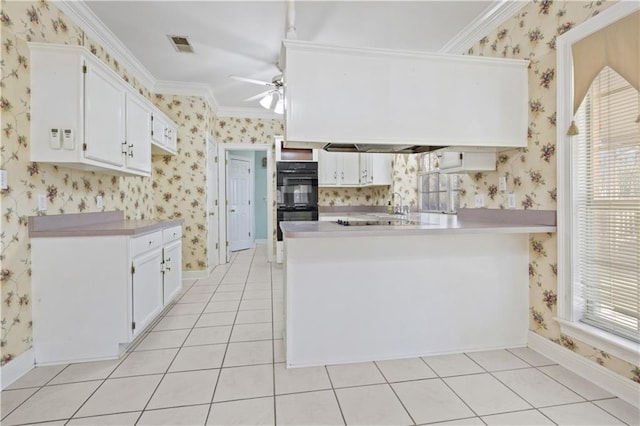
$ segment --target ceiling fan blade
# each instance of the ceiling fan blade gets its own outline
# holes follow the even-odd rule
[[[273,91],[274,90],[268,90],[258,94],[245,99],[244,98],[244,102],[248,102],[259,99],[263,98],[264,96]]]
[[[271,86],[275,85],[273,83],[259,80],[243,77],[235,75],[230,75],[229,78],[234,80],[265,86]]]

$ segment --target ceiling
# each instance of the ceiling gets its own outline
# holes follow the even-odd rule
[[[191,91],[206,91],[219,116],[228,115],[268,116],[272,114],[261,108],[256,100],[247,103],[245,99],[262,92],[264,87],[229,79],[230,74],[267,81],[279,73],[277,66],[282,41],[287,30],[287,1],[92,1],[65,3],[86,26],[98,33],[120,52],[134,69],[144,74],[154,91],[185,94]],[[298,40],[340,45],[437,52],[455,49],[453,43],[497,16],[508,1],[295,1],[294,6],[294,22]],[[177,53],[167,35],[187,36],[195,53]]]

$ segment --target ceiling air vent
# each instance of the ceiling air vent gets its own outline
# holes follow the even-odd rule
[[[169,38],[174,47],[178,52],[193,53],[194,51],[192,47],[189,42],[188,37],[184,36],[180,36],[168,35]]]

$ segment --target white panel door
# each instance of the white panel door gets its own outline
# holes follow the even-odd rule
[[[218,204],[218,175],[217,144],[210,139],[207,144],[207,249],[208,257],[207,255],[208,268],[210,269],[219,264],[219,249],[218,245],[219,235]]]
[[[88,64],[85,76],[85,121],[84,125],[85,133],[84,142],[86,146],[85,154],[86,158],[100,161],[120,166],[124,165],[125,121],[125,92],[121,82],[101,68]]]
[[[250,205],[251,201],[251,184],[250,161],[242,158],[230,157],[228,164],[227,188],[228,210],[227,214],[229,247],[229,251],[236,251],[246,249],[251,247],[253,242],[251,234],[252,222]]]

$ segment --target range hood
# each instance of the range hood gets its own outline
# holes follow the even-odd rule
[[[284,146],[288,148],[322,149],[328,152],[336,152],[347,153],[351,152],[358,153],[379,153],[402,154],[411,154],[428,152],[442,148],[442,146],[425,145],[393,144],[378,144],[356,143],[334,143],[298,142],[284,142]]]

